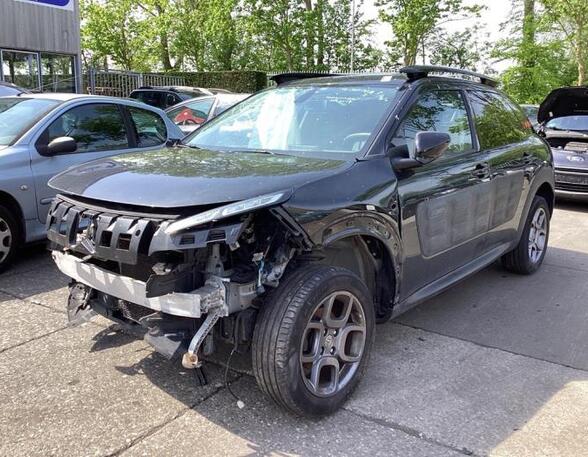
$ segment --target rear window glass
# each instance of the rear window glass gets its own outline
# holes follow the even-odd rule
[[[483,91],[470,91],[469,95],[474,114],[476,128],[481,149],[491,149],[520,142],[527,138],[531,132],[530,126],[527,118],[521,110],[504,97],[496,93]]]
[[[129,97],[137,100],[152,106],[161,107],[162,103],[162,98],[163,94],[161,92],[151,91],[135,91]]]

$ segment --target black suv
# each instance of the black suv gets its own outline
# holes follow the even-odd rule
[[[134,90],[129,94],[129,98],[135,99],[142,102],[159,108],[164,110],[181,102],[194,98],[205,96],[211,96],[220,93],[230,93],[230,91],[222,89],[211,89],[180,86],[143,86]]]
[[[73,279],[68,306],[69,317],[76,323],[96,312],[120,323],[147,328],[145,339],[167,357],[181,357],[185,368],[198,368],[223,340],[239,352],[251,347],[253,370],[261,388],[281,406],[299,415],[323,415],[337,410],[352,392],[366,368],[375,333],[375,323],[386,321],[501,258],[506,269],[526,275],[538,269],[545,255],[554,200],[554,177],[551,150],[532,130],[524,113],[482,75],[440,67],[405,67],[399,74],[304,78],[305,74],[277,76],[277,87],[260,92],[213,119],[174,148],[95,161],[64,172],[49,182],[59,193],[47,221],[54,259],[61,271]]]

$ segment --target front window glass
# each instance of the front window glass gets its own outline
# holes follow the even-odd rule
[[[402,123],[392,139],[392,146],[407,145],[409,151],[413,154],[416,134],[425,131],[447,133],[450,137],[449,152],[463,152],[472,150],[472,138],[465,103],[460,93],[456,91],[429,91],[420,96],[418,100]]]
[[[10,145],[17,140],[25,132],[52,109],[59,105],[60,101],[45,99],[31,99],[20,97],[8,97],[4,98],[0,98],[0,146]]]
[[[208,117],[208,113],[214,101],[214,98],[206,98],[206,99],[194,101],[173,109],[168,112],[168,116],[176,125],[198,125],[204,123]]]
[[[157,114],[149,111],[132,107],[128,107],[137,133],[137,139],[138,147],[147,147],[161,145],[167,140],[167,132],[164,120]]]
[[[556,118],[551,120],[546,123],[546,128],[557,130],[563,130],[582,131],[584,132],[588,131],[588,115],[576,115],[572,116],[565,116]]]
[[[187,145],[210,149],[251,151],[260,150],[309,153],[340,153],[355,154],[359,152],[381,121],[386,111],[390,108],[397,92],[397,87],[359,85],[358,86],[311,86],[285,87],[263,92],[252,97],[204,125],[187,141]]]
[[[68,136],[77,141],[77,152],[88,152],[110,150],[116,150],[128,148],[128,143],[125,125],[118,106],[109,104],[88,104],[73,108],[60,116],[49,126],[45,133],[47,144],[59,137]]]

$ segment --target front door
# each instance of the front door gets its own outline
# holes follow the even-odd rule
[[[401,299],[406,299],[420,289],[471,261],[484,245],[490,210],[490,173],[486,157],[478,149],[472,133],[472,121],[462,92],[458,90],[446,90],[426,89],[418,98],[391,139],[392,146],[407,145],[409,153],[413,153],[415,136],[418,131],[444,132],[450,135],[451,140],[448,150],[438,159],[422,167],[398,174],[400,206],[402,210],[401,227],[405,253]]]
[[[39,220],[44,223],[52,200],[56,192],[47,185],[49,179],[60,172],[72,166],[118,153],[127,152],[131,150],[124,120],[119,106],[107,103],[91,103],[74,107],[62,114],[53,121],[40,136],[31,152],[33,176],[34,175]],[[63,136],[73,137],[77,143],[77,150],[72,153],[49,156],[45,150],[47,145],[54,139]]]

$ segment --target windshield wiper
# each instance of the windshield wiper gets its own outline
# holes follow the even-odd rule
[[[286,155],[284,154],[283,154],[268,150],[264,149],[250,149],[248,150],[231,150],[231,152],[238,153],[262,154],[269,155]]]
[[[202,149],[202,148],[184,143],[180,142],[179,142],[173,146],[183,148],[198,149]]]

